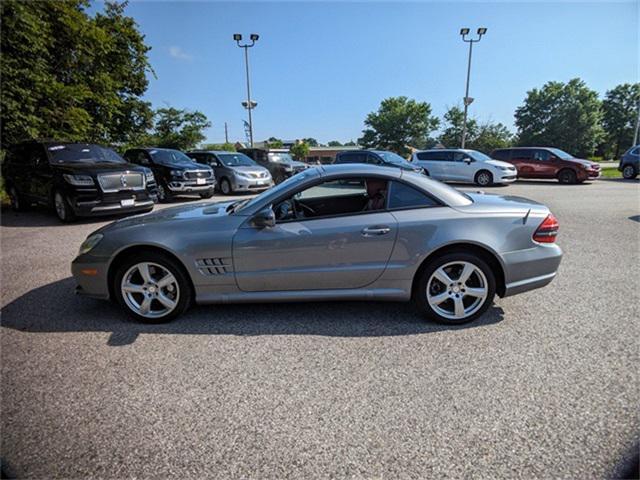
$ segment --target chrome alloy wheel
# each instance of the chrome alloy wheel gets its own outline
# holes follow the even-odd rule
[[[177,280],[171,272],[159,264],[148,262],[143,262],[134,265],[128,269],[122,278],[121,287],[122,296],[127,306],[135,313],[146,318],[155,319],[163,317],[171,313],[178,306],[180,292]]]
[[[480,268],[470,262],[462,261],[454,261],[446,264],[436,269],[427,282],[427,300],[431,308],[438,314],[446,318],[454,320],[460,320],[472,315],[481,308],[488,295],[488,283],[486,277]]]
[[[491,184],[492,178],[491,179],[491,174],[487,172],[482,172],[478,175],[477,179],[477,183],[481,186],[487,186]]]
[[[54,203],[56,212],[58,216],[61,220],[65,220],[67,216],[67,211],[64,198],[62,196],[59,192],[56,192],[54,198]]]

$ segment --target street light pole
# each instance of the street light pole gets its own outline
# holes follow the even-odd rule
[[[467,39],[466,37],[469,33],[469,28],[461,28],[460,33],[464,42],[469,43],[468,65],[467,72],[465,95],[463,100],[464,106],[464,114],[461,144],[461,148],[465,148],[467,128],[468,107],[475,100],[469,96],[469,90],[471,66],[473,44],[479,42],[482,36],[486,33],[487,29],[483,27],[477,29],[478,39]]]
[[[640,101],[639,99],[637,106],[638,111],[637,115],[636,124],[634,132],[633,144],[631,145],[634,146],[638,144],[638,137],[640,130]]]
[[[233,38],[237,43],[238,46],[244,49],[246,75],[247,95],[247,101],[241,104],[248,110],[249,126],[249,137],[250,145],[253,149],[254,143],[253,134],[252,111],[257,105],[257,103],[251,100],[250,76],[249,65],[248,49],[254,46],[256,41],[259,39],[259,35],[255,34],[251,34],[250,37],[251,43],[241,44],[242,36],[241,34],[234,34]]]

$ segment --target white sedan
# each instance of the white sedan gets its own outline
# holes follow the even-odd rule
[[[474,183],[481,186],[488,186],[494,184],[501,184],[514,182],[517,177],[516,167],[506,162],[495,160],[479,151],[464,149],[432,149],[413,153],[412,161],[423,168],[428,175],[437,180],[449,182]]]

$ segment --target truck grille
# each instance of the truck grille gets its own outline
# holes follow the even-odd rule
[[[116,173],[102,174],[98,175],[98,181],[101,187],[104,192],[116,192],[124,190],[140,190],[145,188],[144,177],[142,173],[132,172],[126,172],[122,173]]]
[[[212,175],[212,171],[208,170],[188,170],[184,172],[184,179],[189,180],[194,180],[200,178],[210,178]]]

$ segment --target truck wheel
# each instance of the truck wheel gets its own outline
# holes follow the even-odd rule
[[[160,183],[159,182],[157,187],[158,197],[158,201],[161,203],[165,203],[171,201],[172,197],[171,195],[164,186]]]
[[[19,194],[14,186],[10,186],[8,193],[10,200],[12,209],[17,212],[26,210],[27,204],[23,200],[22,196]]]
[[[65,196],[61,192],[55,191],[53,199],[55,212],[58,217],[61,221],[65,223],[72,222],[75,218],[75,214],[73,210]]]

